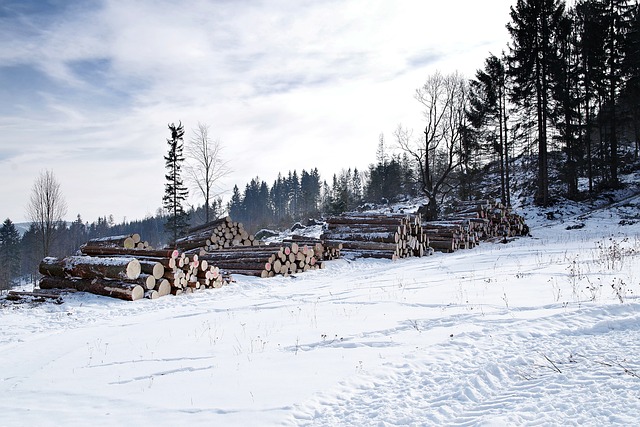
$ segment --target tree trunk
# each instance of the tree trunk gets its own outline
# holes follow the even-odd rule
[[[86,256],[73,256],[61,259],[50,257],[44,258],[39,265],[39,272],[45,276],[91,278],[107,278],[123,280],[133,280],[138,278],[141,272],[141,266],[139,261],[134,258],[126,257],[114,258],[98,258]]]
[[[99,278],[88,279],[82,278],[74,278],[54,277],[44,276],[39,283],[41,289],[71,288],[79,291],[131,301],[135,301],[144,297],[145,290],[141,285],[123,282],[118,280],[114,280]]]

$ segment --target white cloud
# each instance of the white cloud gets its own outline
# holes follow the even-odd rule
[[[22,221],[32,182],[42,168],[53,168],[67,197],[70,216],[79,213],[88,220],[113,213],[117,220],[139,218],[161,206],[164,170],[162,157],[166,151],[167,123],[182,120],[189,134],[199,121],[211,125],[212,134],[221,139],[234,172],[227,184],[242,186],[257,174],[270,184],[280,172],[318,167],[325,180],[344,167],[364,168],[374,160],[378,134],[384,131],[388,140],[399,121],[414,128],[421,125],[420,107],[413,99],[414,90],[437,68],[447,72],[458,69],[470,76],[489,53],[506,49],[509,1],[480,2],[472,0],[446,2],[426,1],[195,1],[178,3],[154,0],[130,2],[113,0],[69,9],[48,19],[20,16],[12,25],[0,21],[0,63],[37,69],[43,76],[32,95],[15,97],[22,100],[1,117],[3,135],[0,162],[0,180],[13,183],[0,189],[0,198],[11,201],[0,210],[0,216]],[[17,77],[0,66],[0,77],[13,82]]]

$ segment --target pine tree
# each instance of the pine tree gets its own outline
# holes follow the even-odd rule
[[[267,225],[272,223],[273,219],[273,210],[269,199],[270,189],[265,181],[261,181],[260,186],[258,192],[258,223],[262,225]]]
[[[485,61],[484,69],[477,70],[475,80],[471,80],[469,106],[467,110],[467,117],[476,134],[480,138],[489,142],[487,149],[498,154],[500,169],[501,196],[503,204],[510,205],[510,188],[509,151],[507,141],[508,133],[506,107],[507,100],[506,73],[503,61],[494,55],[490,55]]]
[[[596,107],[603,104],[605,71],[604,46],[606,27],[603,22],[604,7],[599,0],[585,0],[577,3],[575,7],[575,17],[574,24],[577,35],[577,47],[579,55],[578,74],[582,115],[584,119],[582,138],[582,150],[585,154],[589,193],[593,191],[594,187],[595,171],[592,137],[597,112]]]
[[[629,112],[632,122],[633,135],[635,140],[634,152],[634,156],[637,161],[640,154],[640,4],[636,3],[632,8],[629,14],[629,19],[628,32],[625,38],[624,45],[624,58],[622,62],[622,71],[626,78],[623,90],[623,97],[624,103]]]
[[[15,226],[10,219],[7,218],[0,228],[0,291],[5,290],[10,288],[14,280],[20,275],[20,265],[21,261],[20,254],[20,236]]]
[[[630,9],[626,0],[605,0],[608,12],[605,16],[607,28],[605,47],[606,56],[608,104],[609,138],[609,184],[614,188],[619,185],[618,171],[619,165],[618,153],[619,141],[618,129],[619,113],[617,106],[624,79],[623,73],[624,49],[624,42],[628,27]]]
[[[188,226],[188,215],[185,211],[182,204],[186,199],[188,195],[188,191],[183,182],[181,175],[182,164],[185,159],[183,155],[183,145],[184,129],[181,123],[177,126],[173,123],[168,126],[172,137],[166,140],[169,147],[167,155],[164,157],[165,161],[165,166],[167,170],[165,188],[165,194],[163,198],[163,206],[168,214],[165,230],[170,233],[170,238],[172,244],[185,232]]]
[[[357,168],[354,168],[352,179],[352,198],[353,208],[357,208],[361,204],[363,195],[362,178],[360,173]]]
[[[300,181],[300,185],[303,215],[308,217],[312,217],[317,215],[320,202],[320,196],[321,188],[320,177],[317,167],[310,172],[302,171]]]
[[[555,104],[551,114],[558,131],[557,140],[562,144],[565,155],[564,164],[561,169],[563,179],[567,186],[567,196],[574,199],[578,194],[578,165],[582,156],[580,152],[581,146],[579,142],[581,115],[579,111],[580,102],[579,83],[580,79],[579,72],[580,59],[577,39],[578,34],[575,28],[575,12],[573,9],[560,19],[557,34],[557,60],[553,62],[550,68],[552,79],[552,93]]]
[[[288,180],[287,178],[288,185],[290,205],[289,210],[292,220],[298,220],[300,213],[300,184],[296,169],[293,172],[289,171]]]
[[[234,185],[229,203],[227,208],[230,216],[235,220],[240,222],[244,222],[246,216],[244,210],[243,198],[241,194],[237,185]]]
[[[536,202],[541,205],[546,205],[550,203],[549,190],[549,177],[547,131],[550,113],[551,67],[556,58],[557,46],[554,44],[559,23],[564,13],[564,2],[557,0],[518,0],[516,6],[511,8],[511,22],[506,26],[512,38],[509,70],[515,84],[512,93],[515,103],[533,102],[536,109],[538,149],[538,186],[536,194]]]

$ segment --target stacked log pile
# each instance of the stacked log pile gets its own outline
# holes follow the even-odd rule
[[[172,258],[177,256],[174,251],[168,250],[138,249],[127,249],[119,247],[89,246],[89,242],[80,248],[81,253],[86,256],[98,258],[121,257],[133,259],[137,260],[141,266],[141,277],[145,282],[145,297],[153,299],[167,295],[171,292],[172,284],[170,280],[166,277],[168,272],[173,269],[173,263]]]
[[[288,244],[296,243],[298,245],[304,245],[313,248],[316,259],[320,261],[328,261],[340,258],[341,255],[342,243],[332,244],[330,242],[326,242],[318,238],[307,237],[305,236],[293,235],[288,238],[283,240],[283,243]]]
[[[169,294],[178,295],[184,293],[190,293],[196,290],[200,290],[220,287],[232,279],[220,271],[219,267],[210,264],[206,261],[200,261],[197,255],[181,253],[177,250],[166,249],[158,250],[141,250],[137,249],[129,250],[118,248],[105,248],[85,246],[81,249],[84,254],[94,256],[111,256],[116,255],[134,257],[139,260],[143,268],[143,273],[152,274],[157,280],[158,296],[163,296]],[[150,282],[148,290],[153,291],[152,285]]]
[[[213,263],[231,274],[239,274],[265,278],[277,275],[289,275],[316,269],[323,268],[323,263],[316,257],[316,247],[293,242],[273,245],[263,245],[248,247],[233,247],[200,253],[199,259]]]
[[[40,280],[40,289],[70,288],[81,291],[133,301],[144,298],[146,282],[141,276],[142,271],[140,262],[134,258],[126,257],[119,257],[99,258],[88,256],[74,256],[60,259],[52,257],[43,258],[39,266],[39,272],[45,276]]]
[[[469,249],[475,247],[478,242],[478,234],[470,229],[468,221],[464,220],[457,220],[454,219],[450,220],[423,222],[423,229],[429,240],[429,246],[434,250],[440,252],[450,253],[460,249]]]
[[[451,212],[441,221],[435,221],[423,222],[422,226],[429,239],[430,246],[435,250],[445,252],[451,252],[461,249],[467,249],[475,247],[479,242],[500,238],[504,239],[528,234],[528,228],[522,216],[513,213],[511,209],[496,201],[479,200],[481,201],[459,202],[453,207]]]
[[[259,244],[255,237],[246,231],[242,223],[235,222],[228,216],[223,218],[189,229],[186,236],[181,238],[176,241],[176,248],[181,251],[192,251],[202,249],[206,251],[212,251],[220,249],[241,246],[255,246]]]
[[[419,215],[388,214],[348,213],[340,216],[331,217],[327,219],[327,230],[320,237],[325,245],[342,246],[341,254],[356,257],[367,257],[395,259],[415,256],[419,257],[430,254],[428,246],[428,240],[422,229]]]
[[[44,275],[40,282],[40,289],[53,289],[68,288],[133,301],[144,297],[152,299],[171,294],[191,293],[195,290],[220,287],[231,280],[230,276],[205,260],[199,260],[197,255],[188,255],[175,250],[157,250],[147,249],[125,248],[124,242],[132,236],[114,236],[90,241],[81,247],[81,255],[63,258],[44,258],[40,264],[40,273]]]
[[[189,255],[184,253],[179,254],[177,250],[173,252],[170,264],[172,271],[165,274],[165,278],[169,279],[171,286],[171,294],[178,295],[185,293],[191,293],[195,291],[215,288],[219,288],[232,281],[230,274],[222,270],[218,265],[214,265],[196,254]]]

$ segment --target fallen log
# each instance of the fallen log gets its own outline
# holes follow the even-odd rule
[[[87,246],[117,247],[129,249],[135,248],[140,241],[140,235],[136,233],[135,234],[131,234],[114,236],[110,236],[99,238],[92,239],[87,242]]]
[[[374,258],[389,259],[394,261],[400,258],[395,251],[376,250],[352,249],[344,249],[341,254],[344,258]]]
[[[126,257],[98,258],[87,256],[72,256],[60,259],[53,257],[44,258],[39,265],[39,269],[40,273],[46,276],[64,277],[93,278],[107,278],[125,280],[133,280],[138,278],[141,273],[141,264],[136,258]]]
[[[398,250],[401,244],[395,243],[383,243],[367,241],[331,240],[326,240],[325,244],[333,246],[341,245],[343,251],[347,249],[358,250],[374,250],[389,251],[393,252]]]
[[[455,240],[451,239],[449,240],[437,240],[431,241],[429,242],[429,246],[436,251],[442,252],[446,252],[448,253],[453,252],[457,249],[456,248]]]
[[[175,258],[179,255],[177,251],[170,249],[131,249],[111,247],[89,246],[83,246],[80,250],[84,255],[95,256],[120,256],[143,257],[152,257],[169,259],[170,258]]]
[[[328,231],[322,234],[321,238],[328,241],[361,241],[365,242],[398,243],[400,239],[400,233],[396,232],[375,232],[367,231],[355,232],[352,228],[344,231],[335,229],[334,230]]]
[[[264,278],[272,277],[270,272],[263,270],[238,269],[230,269],[229,272],[231,274],[235,274],[249,276]],[[274,275],[276,274],[275,272]]]
[[[86,279],[82,278],[70,278],[51,276],[46,276],[41,278],[39,283],[40,289],[72,288],[78,291],[87,292],[98,295],[105,296],[132,301],[138,300],[144,297],[145,291],[141,285],[123,282],[118,280],[114,280],[99,278]]]

